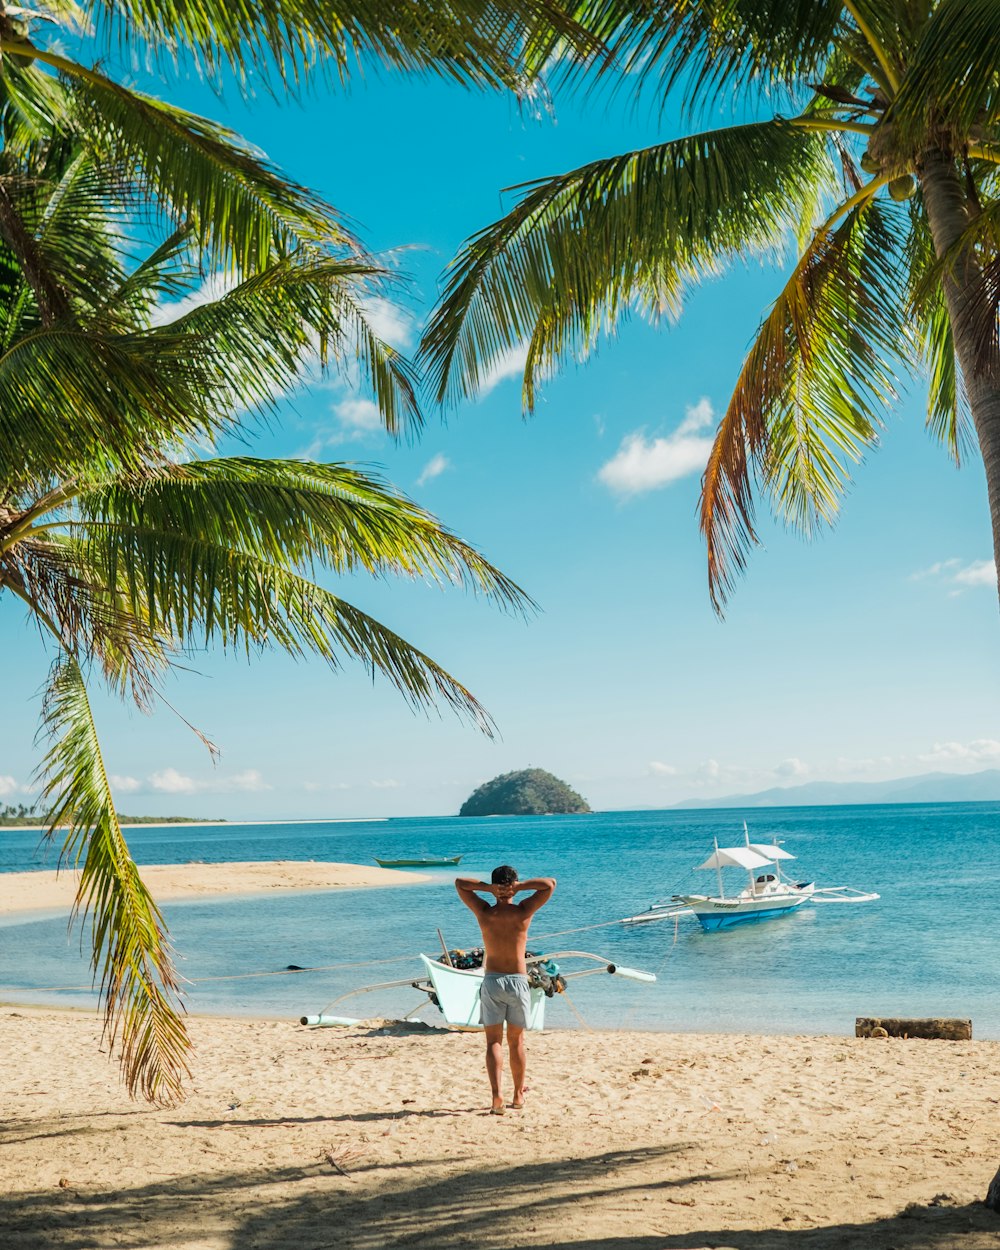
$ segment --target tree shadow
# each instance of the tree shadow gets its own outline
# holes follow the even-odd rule
[[[879,1220],[802,1228],[779,1227],[751,1230],[738,1226],[693,1227],[696,1213],[707,1212],[706,1188],[744,1173],[682,1171],[687,1142],[520,1165],[514,1160],[496,1167],[431,1160],[345,1161],[342,1168],[329,1159],[305,1161],[301,1167],[258,1166],[226,1173],[199,1173],[88,1193],[74,1188],[0,1194],[0,1228],[4,1250],[92,1250],[96,1246],[125,1245],[131,1250],[171,1250],[189,1243],[229,1250],[380,1250],[418,1246],[430,1250],[466,1250],[470,1247],[564,1250],[842,1250],[994,1250],[1000,1245],[1000,1219],[980,1205],[918,1205]]]

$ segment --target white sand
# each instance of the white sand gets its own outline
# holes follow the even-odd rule
[[[277,890],[317,890],[414,884],[429,879],[417,873],[352,864],[291,861],[255,863],[193,864],[140,867],[141,876],[155,899],[161,901],[216,895],[254,894]],[[0,914],[70,908],[76,893],[79,877],[77,870],[65,869],[61,871],[46,870],[17,873],[0,873]]]
[[[99,1024],[91,1014],[8,1007],[0,1010],[0,1240],[6,1250],[80,1250],[117,1246],[140,1250],[376,1250],[389,1247],[585,1250],[843,1250],[998,1250],[1000,1218],[978,1205],[999,1162],[1000,1043],[562,1032],[530,1036],[527,1110],[489,1117],[480,1035],[371,1024],[348,1030],[308,1031],[287,1023],[192,1018],[194,1076],[186,1104],[166,1111],[127,1101],[113,1064],[99,1049]]]

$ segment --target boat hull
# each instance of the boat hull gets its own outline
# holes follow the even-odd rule
[[[812,889],[802,891],[766,898],[738,898],[729,899],[688,896],[682,900],[696,917],[704,930],[711,932],[730,928],[740,924],[753,923],[780,917],[796,910],[810,900]]]
[[[480,1005],[480,991],[483,975],[483,969],[464,970],[449,967],[422,954],[420,958],[431,981],[443,1016],[449,1024],[460,1027],[481,1028]],[[532,989],[528,1029],[535,1031],[543,1029],[546,997],[541,989]]]

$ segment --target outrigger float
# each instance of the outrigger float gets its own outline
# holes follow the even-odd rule
[[[481,947],[468,951],[447,951],[438,958],[419,955],[423,970],[418,976],[363,987],[349,991],[335,999],[318,1014],[301,1016],[300,1023],[314,1028],[358,1025],[364,1019],[332,1014],[338,1004],[354,996],[405,987],[419,991],[426,997],[400,1019],[409,1020],[429,1005],[437,1007],[448,1025],[461,1028],[481,1028],[479,993],[483,976]],[[609,974],[646,983],[656,982],[655,974],[619,965],[602,956],[580,951],[558,951],[544,954],[529,953],[527,961],[531,1001],[528,1029],[541,1030],[544,1026],[546,1000],[564,992],[568,981],[594,975]],[[563,971],[562,960],[583,960],[595,965],[572,971]]]
[[[706,932],[727,929],[738,924],[765,920],[788,914],[807,904],[862,903],[878,900],[880,895],[846,886],[817,887],[814,882],[795,882],[785,876],[779,864],[796,858],[776,844],[752,844],[744,821],[745,846],[720,848],[715,838],[713,853],[697,870],[716,870],[719,890],[716,896],[701,894],[678,894],[667,900],[654,903],[643,913],[622,919],[623,924],[636,925],[694,915]],[[747,872],[747,885],[736,893],[726,895],[722,869],[739,868]]]

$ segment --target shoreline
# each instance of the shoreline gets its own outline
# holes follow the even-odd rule
[[[997,1042],[601,1032],[554,1031],[529,1037],[527,1109],[490,1117],[481,1036],[381,1022],[346,1030],[308,1030],[284,1021],[191,1017],[192,1071],[184,1104],[166,1110],[127,1100],[114,1062],[100,1047],[101,1021],[95,1012],[34,1008],[0,1010],[0,1083],[8,1110],[0,1204],[7,1250],[76,1250],[81,1244],[216,1250],[257,1243],[278,1250],[335,1244],[343,1250],[410,1244],[452,1250],[479,1244],[492,1250],[693,1250],[708,1246],[765,1250],[961,1246],[966,1250],[996,1250],[1000,1218],[980,1204],[1000,1160],[995,1142]]]
[[[300,893],[342,889],[394,887],[422,883],[433,879],[422,873],[340,862],[279,860],[254,862],[191,863],[174,865],[139,865],[140,876],[156,901],[181,901],[198,898],[249,896],[279,891]],[[72,908],[80,876],[79,868],[0,872],[0,918]]]

